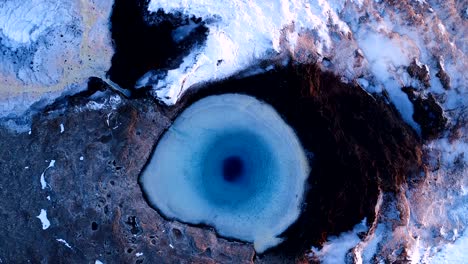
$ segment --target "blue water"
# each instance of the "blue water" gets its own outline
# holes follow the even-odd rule
[[[296,220],[300,212],[305,183],[309,172],[309,166],[303,150],[293,130],[286,124],[272,107],[250,96],[235,94],[225,94],[217,96],[210,96],[195,103],[181,113],[160,140],[151,158],[140,179],[143,189],[152,205],[167,217],[194,224],[204,223],[213,226],[221,235],[253,242],[258,253],[282,241],[277,236]]]
[[[201,156],[195,155],[193,158],[195,162],[198,174],[194,175],[200,187],[201,195],[209,202],[217,206],[224,207],[230,207],[234,210],[244,205],[256,197],[272,191],[272,183],[278,176],[278,170],[276,169],[278,162],[272,152],[273,151],[261,137],[261,136],[254,133],[240,129],[229,131],[220,131],[214,135],[210,143],[206,145],[206,149]],[[234,179],[227,180],[224,173],[224,169],[225,161],[233,157],[239,161],[242,168],[242,173],[238,174]]]

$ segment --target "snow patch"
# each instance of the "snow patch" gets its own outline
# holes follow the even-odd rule
[[[48,169],[54,167],[55,165],[55,160],[51,160],[48,167],[44,170],[40,177],[41,188],[44,190],[47,186],[48,185],[45,179],[45,174]]]
[[[454,263],[468,263],[468,232],[465,232],[465,234],[453,243],[448,244],[432,258],[432,263],[438,263],[442,264],[447,263],[447,264]]]
[[[63,124],[60,124],[60,133],[63,133],[65,131],[64,126]]]
[[[50,222],[47,217],[47,213],[45,209],[41,209],[41,211],[39,215],[35,217],[37,217],[41,221],[42,225],[42,229],[45,230],[49,228],[50,226]]]
[[[63,239],[55,239],[59,242],[62,243],[67,247],[71,249],[73,248],[67,243],[68,242]]]
[[[409,57],[412,55],[406,53],[412,51],[404,49],[406,43],[399,43],[397,40],[388,38],[385,35],[369,32],[364,33],[358,32],[358,41],[362,50],[370,65],[369,66],[375,77],[383,86],[382,88],[388,92],[391,100],[402,116],[404,120],[420,133],[420,127],[412,118],[414,111],[413,106],[408,97],[400,88],[406,84],[397,82],[394,76],[406,66],[410,63]]]
[[[99,102],[95,101],[91,101],[86,104],[84,108],[78,108],[79,111],[88,110],[93,110],[95,111],[103,109],[109,109],[116,110],[118,106],[122,103],[122,98],[118,95],[112,95],[108,98],[106,98],[102,99],[102,95],[98,95],[94,97],[97,101],[97,99],[101,99],[103,100]]]
[[[327,242],[323,245],[321,249],[313,247],[312,252],[313,256],[320,259],[321,263],[328,264],[343,263],[347,263],[346,261],[348,252],[358,244],[361,240],[358,235],[358,234],[363,232],[367,232],[368,228],[366,224],[366,218],[361,223],[357,224],[351,231],[342,233],[337,237],[329,237]]]

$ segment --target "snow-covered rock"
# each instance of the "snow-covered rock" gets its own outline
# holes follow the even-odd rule
[[[324,69],[332,71],[343,77],[348,81],[365,80],[367,84],[364,88],[370,92],[380,92],[385,91],[404,119],[418,131],[420,126],[413,120],[413,106],[401,88],[405,86],[411,86],[421,89],[426,86],[431,86],[427,91],[448,99],[445,103],[448,109],[466,104],[466,89],[468,61],[466,57],[467,49],[464,39],[468,30],[466,18],[456,10],[460,3],[453,1],[426,1],[391,2],[367,0],[355,1],[336,0],[324,1],[296,1],[292,0],[264,1],[214,1],[184,0],[172,1],[152,0],[149,5],[149,11],[155,12],[161,10],[167,13],[180,13],[204,19],[209,29],[209,34],[204,46],[197,47],[186,57],[178,68],[171,69],[161,78],[150,78],[147,74],[140,81],[139,86],[153,85],[155,96],[167,105],[174,104],[187,89],[210,81],[223,79],[252,68],[258,70],[260,61],[270,60],[273,66],[285,54],[290,55],[295,61],[320,63]],[[410,75],[407,69],[413,61],[418,61],[427,72],[431,78],[422,80]]]

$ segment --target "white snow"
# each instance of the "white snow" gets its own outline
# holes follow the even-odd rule
[[[189,36],[198,26],[196,23],[191,20],[189,20],[189,24],[180,27],[175,30],[174,31],[172,34],[173,40],[177,43],[181,42],[183,40]]]
[[[50,222],[47,217],[47,213],[45,209],[41,209],[41,211],[39,215],[35,217],[37,217],[41,221],[42,225],[42,229],[45,230],[49,228],[50,226]]]
[[[399,111],[405,121],[418,131],[419,131],[419,125],[412,119],[413,111],[413,106],[405,93],[400,89],[403,85],[397,82],[392,73],[397,73],[398,69],[410,64],[409,55],[405,53],[412,51],[410,50],[406,50],[405,46],[393,39],[388,38],[384,35],[370,32],[358,32],[358,41],[363,52],[369,62],[371,71],[373,72],[376,79],[383,85],[382,89],[385,89],[388,93],[391,100]]]
[[[69,8],[65,2],[49,1],[51,0],[40,1],[36,0],[29,4],[22,1],[8,1],[0,6],[0,31],[10,40],[15,42],[15,44],[29,44],[37,40],[41,35],[45,34],[48,29],[57,25],[64,24],[71,22],[72,17],[69,14],[67,8]]]
[[[50,198],[52,197],[48,196],[45,198],[50,201],[52,199]]]
[[[465,232],[465,234],[453,243],[448,244],[440,251],[436,253],[432,259],[432,263],[448,264],[455,263],[468,263],[468,232]]]
[[[63,239],[55,239],[59,242],[62,243],[67,247],[71,249],[73,248],[67,243],[68,242]]]
[[[65,131],[64,126],[63,124],[60,124],[60,133],[63,133]]]
[[[80,156],[79,160],[82,161],[84,160],[84,157],[82,156]]]
[[[143,253],[139,252],[134,255],[137,257],[143,256]]]
[[[468,156],[468,145],[465,139],[450,142],[446,137],[429,143],[426,147],[434,157],[433,160],[429,160],[430,164],[437,163],[438,170],[428,173],[426,181],[416,188],[408,190],[408,198],[412,214],[412,221],[409,226],[412,233],[419,237],[412,249],[412,259],[414,263],[426,262],[433,263],[468,263],[468,239],[467,235],[468,219],[468,195],[466,191],[468,187]],[[461,131],[466,133],[466,127]]]
[[[173,249],[174,249],[174,246],[171,244],[169,244],[170,248]]]
[[[97,260],[96,259],[95,264],[105,264],[99,260]]]
[[[196,48],[187,56],[179,67],[168,72],[167,77],[158,81],[154,86],[156,97],[167,104],[174,104],[183,92],[193,85],[203,83],[210,80],[217,80],[225,78],[254,65],[260,60],[272,58],[283,52],[294,49],[299,33],[305,30],[311,30],[317,34],[318,38],[314,43],[319,54],[332,47],[327,25],[331,20],[344,34],[349,33],[349,28],[339,20],[336,13],[326,1],[311,2],[283,0],[275,1],[233,1],[227,0],[217,1],[183,0],[159,1],[151,0],[149,10],[154,12],[160,9],[170,13],[180,11],[185,14],[203,18],[207,23],[209,33],[205,46]],[[147,86],[150,75],[144,75],[137,86]],[[291,40],[286,46],[282,46],[281,41],[282,37]],[[222,60],[222,64],[217,62]],[[180,31],[177,36],[181,35]]]
[[[110,109],[114,110],[118,108],[122,101],[121,97],[118,95],[113,95],[108,98],[104,98],[101,102],[92,101],[88,102],[84,108],[80,108],[78,109],[79,111],[88,110],[93,110]],[[94,96],[97,98],[95,99],[101,98],[102,93],[101,95]],[[110,112],[109,115],[111,114]]]
[[[319,258],[321,262],[325,264],[346,263],[345,259],[348,252],[350,250],[358,244],[362,240],[358,237],[358,233],[365,232],[369,229],[366,225],[366,218],[363,221],[355,226],[352,231],[346,232],[341,234],[337,237],[329,237],[327,242],[323,245],[321,249],[312,248],[312,252],[314,256]]]
[[[41,188],[44,190],[47,186],[48,185],[45,179],[45,174],[48,169],[54,167],[55,165],[55,160],[51,160],[48,167],[44,170],[40,177]]]

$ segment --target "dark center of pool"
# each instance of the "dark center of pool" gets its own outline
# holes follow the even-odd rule
[[[231,156],[223,160],[223,179],[229,182],[233,182],[237,180],[243,175],[244,171],[244,164],[240,157],[235,156]]]

